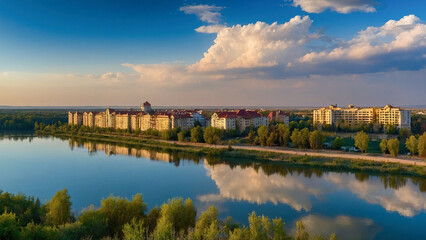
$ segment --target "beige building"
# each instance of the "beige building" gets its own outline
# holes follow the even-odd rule
[[[105,112],[86,112],[82,113],[74,112],[69,112],[68,118],[69,124],[73,124],[87,126],[91,127],[110,128],[126,130],[134,130],[138,129],[145,131],[151,128],[159,131],[166,130],[170,130],[174,128],[179,128],[183,130],[190,130],[194,125],[194,115],[191,111],[181,110],[175,110],[153,113],[151,106],[147,101],[142,106],[142,110],[136,111],[132,110],[122,111],[117,111],[113,109],[107,108]]]
[[[229,111],[217,112],[212,115],[211,120],[211,126],[214,127],[226,130],[234,130],[238,128],[241,131],[245,131],[249,127],[256,128],[260,126],[268,126],[268,118],[262,115],[255,111],[241,109],[237,111]]]
[[[400,108],[394,107],[390,105],[387,105],[383,108],[381,108],[377,109],[377,117],[378,123],[385,125],[389,124],[394,125],[396,125],[399,129],[404,128],[411,129],[411,111],[409,110],[405,110]]]
[[[179,128],[182,130],[190,130],[193,126],[194,128],[194,117],[187,113],[175,113],[171,115],[171,128]]]
[[[94,118],[95,124],[95,126],[101,128],[105,128],[107,127],[106,120],[106,113],[104,112],[100,112],[96,114]]]
[[[237,117],[236,112],[217,112],[213,114],[211,118],[211,126],[217,128],[225,130],[235,130],[237,125],[236,121]]]
[[[155,116],[151,114],[145,114],[139,117],[139,121],[140,129],[143,131],[145,131],[149,129],[155,129]]]
[[[331,105],[327,108],[323,108],[314,110],[313,115],[313,122],[316,123],[330,124],[331,125],[337,123],[340,119],[350,123],[353,122],[362,122],[369,123],[374,121],[375,117],[375,108],[360,108],[350,105],[346,108],[339,108],[335,105]]]
[[[172,128],[172,122],[170,116],[170,114],[166,113],[156,113],[155,116],[154,124],[155,122],[154,129],[155,129],[159,131],[167,130],[171,130]]]
[[[316,123],[328,124],[332,125],[337,123],[339,120],[343,120],[349,123],[357,122],[361,122],[368,123],[377,122],[384,125],[389,124],[395,125],[400,128],[411,128],[411,111],[392,107],[391,105],[387,105],[383,108],[377,108],[373,107],[367,108],[361,108],[350,105],[346,108],[339,108],[335,105],[330,105],[329,107],[317,109],[313,111],[313,122]]]
[[[94,112],[84,112],[83,115],[83,126],[94,127],[95,125],[95,117],[96,113]]]
[[[68,117],[68,124],[71,125],[81,126],[83,123],[83,114],[78,112],[69,112]]]

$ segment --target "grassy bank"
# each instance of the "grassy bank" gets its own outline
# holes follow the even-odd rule
[[[173,143],[161,141],[154,139],[129,136],[121,136],[92,133],[87,133],[75,134],[64,132],[55,132],[54,134],[50,133],[48,135],[64,138],[81,139],[93,141],[98,141],[106,143],[111,143],[128,146],[148,148],[159,151],[174,152],[181,152],[195,154],[200,157],[205,157],[208,162],[212,164],[219,163],[225,163],[238,161],[263,162],[277,162],[294,166],[312,167],[330,170],[339,171],[365,172],[374,173],[383,173],[388,174],[421,177],[426,177],[426,168],[421,166],[407,165],[395,163],[377,162],[362,160],[355,160],[339,158],[304,156],[253,150],[237,149],[228,148],[224,147],[218,148],[203,146],[197,146],[185,145],[185,143],[177,142]],[[48,133],[37,132],[37,134],[42,135]]]

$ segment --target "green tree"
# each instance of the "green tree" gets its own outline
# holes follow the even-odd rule
[[[418,146],[418,152],[420,157],[426,157],[426,132],[424,132],[420,137],[419,135]]]
[[[273,240],[280,240],[289,239],[285,231],[285,225],[281,218],[275,218],[277,219],[273,219],[272,223],[273,233]]]
[[[191,142],[202,142],[203,140],[203,131],[202,127],[198,126],[194,127],[193,127],[190,132],[190,138]]]
[[[387,134],[396,134],[397,132],[397,127],[395,125],[391,124],[386,124],[385,129]]]
[[[387,146],[388,142],[387,139],[383,139],[383,141],[382,139],[379,145],[380,148],[382,153],[385,154],[387,153]]]
[[[290,138],[291,138],[292,143],[293,147],[302,148],[303,148],[303,147],[300,131],[298,129],[294,129]]]
[[[256,136],[256,132],[252,129],[251,128],[248,134],[247,138],[249,142],[250,143],[254,145],[256,144],[255,141]]]
[[[171,132],[168,130],[162,130],[161,133],[161,139],[164,140],[170,140],[171,138]]]
[[[80,222],[85,231],[85,233],[89,236],[93,237],[94,239],[98,239],[108,235],[108,224],[107,224],[105,215],[99,211],[95,210],[93,205],[87,209],[80,214],[78,218],[78,222]]]
[[[318,149],[322,148],[323,143],[324,141],[324,137],[321,133],[320,131],[316,130],[311,133],[310,134],[309,139],[310,147],[313,149]]]
[[[115,197],[112,195],[106,199],[102,199],[100,209],[98,210],[104,217],[108,225],[109,236],[113,236],[117,234],[118,236],[122,236],[122,229],[124,224],[128,223],[134,219],[140,220],[144,218],[146,210],[146,205],[143,201],[142,194],[137,194],[133,196],[131,201],[126,198]]]
[[[408,138],[411,134],[411,132],[406,128],[402,128],[401,130],[400,128],[399,134],[399,138],[402,140],[404,140]]]
[[[397,156],[399,152],[399,140],[395,138],[396,139],[392,139],[388,140],[388,144],[387,146],[388,150],[392,156],[397,157]]]
[[[195,225],[195,229],[194,234],[196,239],[217,239],[218,229],[218,222],[217,218],[218,214],[218,210],[213,206],[210,207],[210,208],[201,214],[201,215],[198,219]]]
[[[405,144],[407,148],[410,152],[413,157],[416,153],[417,155],[418,149],[418,142],[417,138],[413,135],[411,136],[407,139],[406,140]]]
[[[355,147],[359,148],[361,151],[365,153],[367,151],[368,147],[368,146],[370,139],[368,135],[369,134],[364,133],[364,131],[361,131],[357,133],[355,137]]]
[[[67,190],[68,189],[64,189],[57,192],[52,198],[49,202],[46,207],[47,212],[46,213],[46,221],[47,223],[55,226],[64,224],[70,222],[71,212],[71,204],[70,197]]]
[[[250,239],[250,232],[248,228],[244,227],[242,228],[236,228],[231,232],[229,236],[229,240],[246,240]]]
[[[300,135],[302,148],[309,148],[310,142],[309,143],[309,138],[310,132],[308,128],[304,128],[300,131]]]
[[[154,239],[169,240],[174,240],[174,235],[173,225],[171,221],[167,218],[165,217],[161,217],[158,222],[153,234],[152,238]]]
[[[341,137],[336,137],[333,141],[331,147],[332,149],[336,150],[340,150],[341,148],[344,144],[344,139]]]
[[[22,228],[21,235],[22,239],[34,239],[34,240],[38,239],[49,240],[66,239],[65,237],[61,238],[60,233],[57,229],[56,227],[40,225],[38,224],[30,223],[24,228]]]
[[[249,217],[249,223],[250,239],[253,240],[258,240],[267,239],[271,234],[272,229],[272,225],[268,218],[264,216],[256,216],[255,212],[252,212]]]
[[[16,240],[20,239],[20,233],[18,223],[16,220],[16,215],[13,213],[9,213],[5,211],[1,216],[0,214],[0,239],[8,240],[12,240],[16,239]]]
[[[297,228],[296,233],[295,240],[309,240],[309,234],[306,232],[305,227],[302,221],[298,221],[297,223],[296,221],[296,226]]]
[[[191,199],[187,199],[184,203],[182,198],[174,198],[169,200],[161,206],[160,219],[154,232],[158,232],[157,228],[158,229],[167,227],[170,222],[174,233],[178,233],[182,231],[186,232],[189,227],[194,227],[195,223],[196,211]],[[162,226],[158,225],[162,222]]]
[[[261,146],[265,146],[267,145],[267,141],[269,136],[269,130],[267,126],[260,126],[257,131],[257,133],[259,137],[259,141]]]
[[[148,214],[146,218],[146,227],[147,231],[149,234],[153,232],[156,227],[158,221],[160,217],[160,209],[157,207],[159,206],[155,206]]]
[[[206,127],[203,134],[204,140],[207,143],[211,144],[215,144],[220,141],[220,140],[222,137],[222,132],[220,129],[209,126],[207,127]]]
[[[276,135],[275,131],[271,131],[268,137],[266,142],[268,146],[273,146],[275,144],[276,140]]]
[[[277,125],[277,134],[278,142],[280,146],[287,146],[290,138],[290,130],[289,126],[281,123]]]
[[[182,131],[178,133],[178,141],[180,142],[184,142],[185,140],[185,131]]]
[[[136,218],[133,218],[131,222],[127,223],[123,226],[123,232],[124,240],[145,240],[145,234],[144,221],[141,219],[137,220]]]

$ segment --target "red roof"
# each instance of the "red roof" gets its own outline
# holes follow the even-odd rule
[[[151,106],[151,104],[147,101],[143,103],[143,106]]]
[[[237,113],[238,116],[244,118],[257,118],[261,117],[261,113],[260,115],[259,113],[255,111],[240,109],[242,110],[238,110]]]
[[[237,118],[237,114],[236,112],[226,111],[224,112],[217,112],[218,117],[221,118]]]
[[[179,113],[175,113],[171,114],[175,117],[173,118],[192,118],[191,114],[187,113],[183,113],[181,112]]]

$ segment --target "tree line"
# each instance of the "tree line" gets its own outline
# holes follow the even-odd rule
[[[99,208],[91,206],[78,215],[73,214],[71,210],[71,198],[66,189],[58,191],[46,204],[41,204],[39,200],[20,194],[15,195],[0,191],[0,239],[14,240],[19,239],[44,239],[48,240],[89,239],[111,239],[142,240],[147,239],[170,240],[174,239],[203,240],[225,239],[236,240],[275,239],[279,240],[294,239],[300,240],[317,239],[329,239],[325,236],[311,236],[306,230],[304,224],[300,221],[296,223],[297,229],[295,236],[289,236],[284,227],[284,223],[281,218],[271,219],[265,216],[258,216],[253,211],[248,218],[248,226],[233,223],[231,216],[222,221],[218,217],[218,211],[213,205],[197,217],[197,212],[191,199],[174,198],[169,200],[160,207],[156,206],[148,212],[141,194],[134,195],[132,199],[111,196],[102,200]],[[335,234],[330,234],[330,239],[337,239]]]
[[[33,130],[36,122],[41,123],[46,125],[56,123],[66,123],[68,120],[68,114],[64,111],[29,111],[7,110],[0,110],[0,131],[11,130]]]

